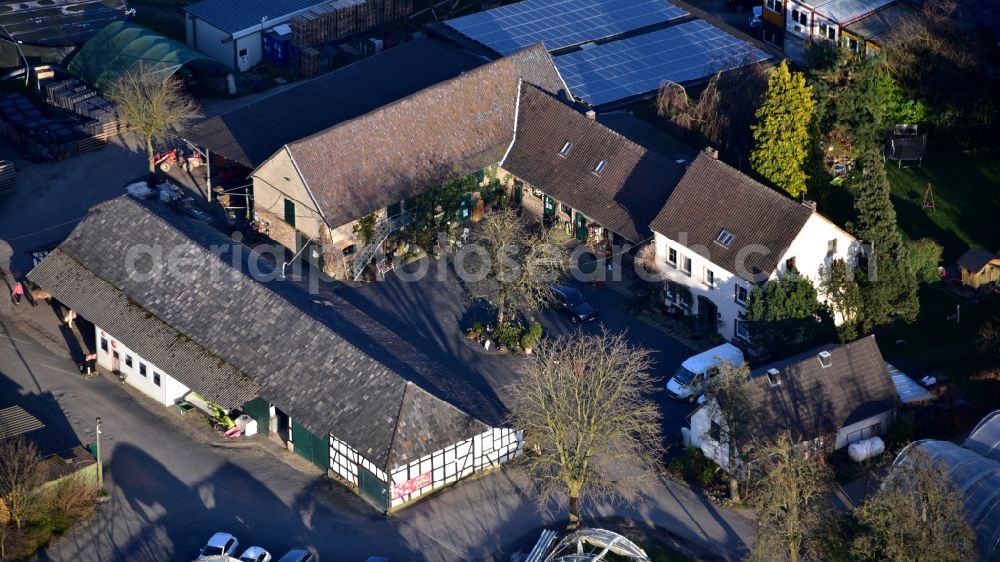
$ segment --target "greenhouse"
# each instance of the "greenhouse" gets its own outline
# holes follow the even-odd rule
[[[980,560],[1000,561],[1000,409],[986,416],[973,430],[961,446],[948,441],[924,440],[914,442],[901,451],[893,464],[898,465],[906,462],[913,449],[918,449],[934,461],[942,463],[956,489],[963,493],[965,514],[976,535],[976,545]]]

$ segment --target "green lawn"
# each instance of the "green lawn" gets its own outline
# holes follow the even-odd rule
[[[947,149],[932,150],[922,166],[898,168],[892,161],[886,164],[899,226],[906,237],[911,239],[932,238],[944,246],[944,262],[951,265],[970,245],[996,251],[1000,249],[1000,154],[971,155]],[[821,212],[841,226],[854,218],[852,189],[830,186],[825,193],[819,194]],[[935,208],[931,209],[922,206],[928,182],[933,185]]]
[[[993,297],[976,304],[961,301],[958,297],[937,286],[923,286],[920,295],[921,308],[917,320],[912,324],[898,323],[888,337],[879,337],[884,357],[891,362],[898,362],[898,367],[912,376],[921,376],[927,372],[943,373],[955,377],[963,378],[995,365],[995,361],[991,361],[982,355],[977,346],[978,331],[987,319],[1000,317],[1000,299]],[[957,304],[961,304],[960,323],[947,319],[956,313]]]

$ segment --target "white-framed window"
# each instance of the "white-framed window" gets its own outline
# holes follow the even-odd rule
[[[827,250],[827,255],[832,255],[836,254],[837,250],[837,239],[835,238],[828,241]]]
[[[667,262],[672,266],[676,267],[677,263],[677,250],[674,248],[669,248],[668,253]]]
[[[153,381],[156,386],[161,386],[161,374],[155,371],[153,373]]]
[[[147,367],[145,363],[140,361],[139,364],[139,374],[144,377],[148,376],[147,375]]]
[[[800,24],[804,26],[808,26],[809,24],[809,14],[806,12],[800,12],[798,20]]]
[[[125,365],[130,368],[133,366],[133,360],[131,355],[127,354],[125,356]]]
[[[704,280],[705,284],[712,288],[716,287],[715,286],[715,276],[713,271],[705,267],[704,272]]]
[[[749,334],[746,327],[746,321],[738,318],[735,320],[734,333],[735,338],[745,341],[749,341]]]
[[[734,236],[731,232],[726,229],[722,229],[715,240],[715,242],[724,247],[729,248],[734,238]]]
[[[824,32],[825,37],[833,41],[837,41],[837,29],[835,25],[826,26],[824,25],[826,28],[825,34]]]
[[[748,300],[749,292],[747,288],[740,285],[736,285],[735,294],[735,300],[737,303],[745,306]]]
[[[692,259],[686,256],[681,256],[681,271],[691,276],[692,268]]]
[[[559,155],[563,157],[567,157],[572,147],[572,143],[570,141],[566,141],[561,149],[559,153]]]
[[[765,0],[764,5],[767,9],[780,14],[782,10],[782,0]]]

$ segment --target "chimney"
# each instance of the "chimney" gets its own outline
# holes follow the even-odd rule
[[[818,358],[820,363],[823,368],[829,368],[832,364],[832,355],[827,351],[826,350],[818,352]]]
[[[704,153],[710,157],[715,160],[718,160],[719,155],[718,150],[713,147],[709,146],[704,149]]]
[[[585,115],[591,120],[594,121],[596,120],[596,113],[597,112],[592,109],[587,111]]]
[[[778,386],[781,384],[779,376],[780,374],[779,370],[775,368],[769,368],[766,373],[771,387]]]
[[[814,212],[818,211],[817,210],[817,205],[816,201],[812,200],[802,200],[801,204],[809,208]]]

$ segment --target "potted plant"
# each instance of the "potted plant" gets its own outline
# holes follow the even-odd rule
[[[521,345],[526,354],[532,354],[532,348],[536,346],[542,335],[542,328],[541,324],[537,322],[532,322],[527,332],[525,332],[521,338]]]

